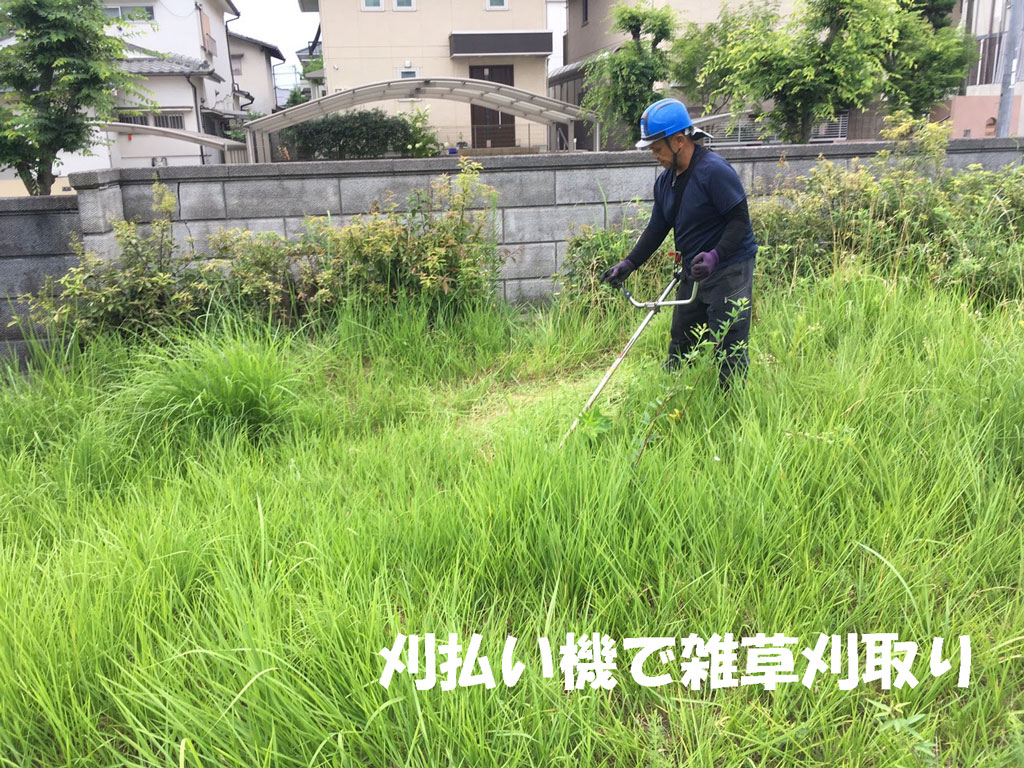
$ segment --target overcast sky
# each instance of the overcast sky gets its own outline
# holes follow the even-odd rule
[[[230,22],[229,29],[240,34],[260,40],[278,47],[287,60],[287,65],[276,67],[275,71],[290,70],[292,65],[301,68],[295,53],[296,49],[305,48],[314,38],[319,20],[319,13],[306,13],[299,11],[299,0],[233,0],[240,13],[238,20]]]

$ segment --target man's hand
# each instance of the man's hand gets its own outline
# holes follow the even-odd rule
[[[719,257],[716,249],[712,249],[711,251],[698,253],[693,259],[691,263],[691,274],[694,280],[699,281],[705,280],[712,274],[717,267],[719,262]]]
[[[605,271],[600,277],[600,281],[608,283],[614,288],[619,288],[621,285],[636,268],[634,264],[628,259],[625,259],[614,266]]]

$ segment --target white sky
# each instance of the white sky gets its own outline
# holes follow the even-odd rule
[[[229,22],[229,29],[240,34],[277,46],[286,59],[288,64],[274,67],[277,73],[290,71],[292,66],[301,67],[295,54],[296,50],[307,46],[314,38],[319,20],[319,13],[305,13],[299,10],[299,0],[233,0],[240,13],[238,20]],[[274,59],[275,66],[281,64]]]

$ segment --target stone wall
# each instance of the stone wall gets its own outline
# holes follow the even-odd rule
[[[47,275],[61,275],[77,262],[69,244],[73,233],[79,229],[78,200],[72,196],[35,198],[0,198],[0,356],[11,350],[19,355],[25,347],[19,327],[8,327],[14,313],[22,313],[26,308],[17,301],[17,297],[37,291],[42,285]]]
[[[156,179],[169,186],[179,202],[173,225],[175,237],[184,247],[190,237],[197,253],[206,252],[208,236],[222,228],[241,227],[255,231],[272,230],[289,237],[296,235],[306,215],[329,216],[340,224],[371,210],[376,201],[392,199],[401,205],[412,190],[423,188],[441,173],[456,174],[458,166],[456,158],[421,159],[124,169],[74,174],[70,177],[78,198],[0,199],[0,296],[14,296],[37,288],[46,273],[62,274],[73,262],[67,243],[72,230],[80,232],[86,248],[108,258],[117,255],[112,229],[117,219],[151,220],[152,182]],[[636,209],[633,201],[649,202],[658,169],[646,151],[504,156],[483,158],[482,180],[499,192],[498,239],[507,259],[501,274],[501,292],[508,301],[538,300],[548,296],[565,256],[567,238],[584,225],[611,226]],[[866,158],[889,146],[884,142],[849,142],[832,144],[720,148],[720,154],[733,164],[751,195],[763,194],[780,176],[805,175],[822,156],[843,166],[855,158]],[[992,170],[1023,160],[1023,139],[971,139],[951,141],[946,162],[959,170],[974,162]],[[0,310],[1,334],[14,339],[6,325],[11,313],[6,305]],[[609,263],[622,255],[609,254]]]

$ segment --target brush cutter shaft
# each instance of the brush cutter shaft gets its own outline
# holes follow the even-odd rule
[[[629,301],[636,307],[650,309],[642,322],[613,363],[562,439],[560,446],[576,428],[583,414],[587,412],[597,399],[603,389],[632,347],[650,322],[662,307],[683,305],[691,303],[696,299],[698,283],[694,282],[690,297],[686,300],[666,301],[680,281],[682,274],[677,273],[658,299],[653,302],[636,302],[624,285],[621,289]]]

